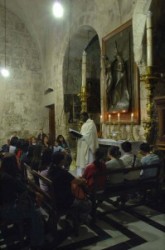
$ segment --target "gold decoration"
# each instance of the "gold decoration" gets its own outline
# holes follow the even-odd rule
[[[146,141],[150,143],[152,143],[151,139],[152,137],[152,129],[155,123],[155,121],[153,117],[153,111],[154,113],[153,106],[154,106],[153,101],[153,93],[156,84],[159,79],[159,78],[155,72],[153,71],[153,67],[149,66],[147,66],[146,69],[146,74],[142,75],[141,74],[140,80],[144,82],[147,92],[147,101],[146,105],[147,115],[146,119],[143,121],[143,125],[145,132]]]
[[[81,105],[81,112],[87,112],[87,100],[88,96],[87,91],[85,86],[82,86],[81,88],[81,92],[77,95],[80,97]]]

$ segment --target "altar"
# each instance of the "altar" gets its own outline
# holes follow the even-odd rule
[[[121,144],[126,140],[120,140],[116,141],[112,139],[108,139],[98,138],[99,146],[104,147],[108,149],[109,146],[118,146],[120,148],[121,154],[123,154],[123,150],[121,148]],[[137,154],[139,150],[139,148],[142,142],[143,144],[143,141],[130,141],[130,142],[132,145],[132,152],[135,154]]]

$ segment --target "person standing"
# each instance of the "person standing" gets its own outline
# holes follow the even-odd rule
[[[77,174],[78,176],[82,176],[85,168],[88,164],[93,162],[95,157],[94,156],[95,152],[98,147],[98,139],[96,126],[93,120],[89,118],[88,114],[87,112],[83,112],[82,114],[81,112],[81,118],[84,123],[83,124],[80,132],[82,136],[82,137],[78,139],[77,150],[77,160],[76,158]]]

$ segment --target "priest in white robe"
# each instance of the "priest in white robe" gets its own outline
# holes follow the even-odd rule
[[[81,118],[83,121],[84,122],[81,128],[80,134],[81,132],[82,136],[79,140],[78,138],[77,151],[77,157],[76,161],[77,171],[77,176],[82,176],[83,173],[86,166],[94,161],[94,154],[96,150],[98,147],[98,139],[96,126],[93,120],[89,118],[89,117],[87,112],[83,112],[81,115]]]

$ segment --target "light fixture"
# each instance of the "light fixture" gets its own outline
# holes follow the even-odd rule
[[[4,68],[1,68],[1,75],[6,78],[7,77],[9,77],[10,73],[6,66],[6,27],[7,29],[6,20],[6,0],[4,0],[4,29],[5,33],[4,35],[5,39],[4,40],[5,44],[4,42],[5,48],[5,64]]]
[[[56,0],[54,4],[53,5],[53,13],[56,18],[60,18],[63,17],[64,11],[62,4],[58,1],[60,0]]]

